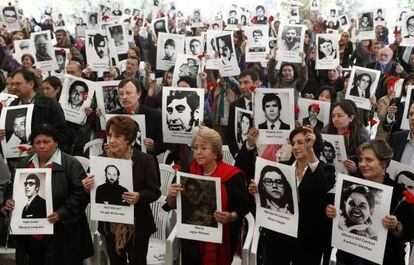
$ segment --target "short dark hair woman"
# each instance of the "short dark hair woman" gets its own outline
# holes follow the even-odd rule
[[[382,224],[388,231],[383,262],[384,265],[405,265],[405,243],[413,240],[414,236],[414,214],[412,205],[403,200],[403,189],[390,179],[387,173],[385,172],[391,161],[393,154],[391,147],[383,139],[366,141],[358,147],[359,168],[364,179],[385,185],[393,187],[391,202],[386,202],[391,204],[390,213],[382,218]],[[338,264],[371,264],[371,262],[364,259],[353,254],[338,250],[336,257]],[[328,218],[335,218],[337,214],[337,208],[331,204],[326,207],[326,214]]]
[[[88,202],[87,195],[82,186],[82,182],[86,174],[80,162],[73,157],[61,151],[58,146],[60,137],[58,130],[48,123],[40,123],[32,132],[28,141],[34,146],[34,153],[26,157],[19,161],[17,168],[52,168],[52,179],[53,213],[48,216],[48,221],[54,224],[54,235],[45,235],[40,238],[29,235],[22,235],[16,236],[16,264],[52,264],[73,265],[82,265],[82,260],[93,255],[93,246],[85,211]],[[6,209],[10,211],[13,210],[14,204],[10,197],[6,204]]]
[[[116,116],[108,120],[106,126],[106,133],[108,137],[109,148],[106,152],[106,156],[121,159],[133,160],[133,192],[123,192],[122,199],[134,206],[134,225],[105,222],[99,222],[98,230],[106,241],[106,247],[111,264],[126,264],[128,258],[130,265],[146,264],[146,259],[150,235],[157,231],[150,207],[150,203],[155,201],[161,196],[160,185],[160,179],[156,169],[156,163],[154,157],[137,150],[132,145],[136,139],[137,131],[137,125],[129,116]],[[83,183],[85,190],[89,192],[94,185],[94,176],[88,176]]]

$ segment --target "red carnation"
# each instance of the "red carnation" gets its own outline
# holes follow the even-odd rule
[[[243,35],[243,38],[246,42],[248,39],[249,38],[245,35]]]
[[[2,25],[3,28],[7,28],[7,25],[5,24]]]
[[[4,106],[2,102],[0,102],[0,108],[1,110]]]
[[[137,20],[138,18],[138,16],[134,16],[134,18],[132,19]]]
[[[294,109],[294,113],[297,114],[301,113],[300,112],[300,108],[296,106]]]
[[[196,56],[201,60],[203,57],[203,53],[202,55],[201,53]]]
[[[319,25],[315,25],[312,29],[313,32],[319,32],[320,28]]]
[[[22,151],[22,153],[27,151],[28,150],[27,147],[23,146],[24,145],[19,145],[18,148],[21,153]]]
[[[147,27],[147,22],[145,22],[144,27]]]
[[[414,196],[409,190],[405,190],[404,189],[403,194],[407,202],[408,203],[410,204],[414,204]]]
[[[400,35],[401,33],[399,30],[395,29],[393,33],[395,35]]]
[[[319,104],[317,103],[315,103],[311,105],[311,107],[314,111],[319,113],[320,108],[319,110]]]
[[[349,129],[345,129],[347,130],[344,130],[343,134],[346,135],[350,135],[351,131]]]
[[[134,113],[131,109],[127,109],[127,113],[128,115],[132,115]]]
[[[100,131],[99,134],[98,133],[100,139],[104,139],[106,136],[106,131]]]
[[[82,95],[83,100],[85,101],[88,97],[88,93],[87,92],[83,92]]]
[[[375,125],[376,123],[377,125],[377,121],[375,119],[371,119],[369,122],[371,127]]]
[[[162,11],[160,14],[161,19],[163,17],[165,17],[165,15]]]
[[[397,43],[401,43],[402,42],[402,38],[400,37],[399,36],[396,40]]]
[[[107,20],[110,18],[108,15],[105,15],[101,18],[106,21]]]
[[[387,78],[391,76],[390,75],[388,72],[384,72],[384,76]]]
[[[268,20],[270,21],[268,22],[273,22],[274,20],[274,16],[270,16]]]
[[[256,88],[256,86],[252,85],[248,88],[253,92],[254,92]]]
[[[257,20],[256,18],[252,18],[251,21],[253,24],[256,24]]]
[[[227,24],[223,22],[223,28],[226,28],[227,26]]]
[[[175,164],[171,167],[174,169],[180,171],[182,170],[182,168],[179,164]]]

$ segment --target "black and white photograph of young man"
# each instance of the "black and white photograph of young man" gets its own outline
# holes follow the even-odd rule
[[[98,12],[88,12],[87,15],[88,18],[87,23],[87,28],[90,29],[95,30],[99,28],[99,19],[98,21],[99,16]]]
[[[3,22],[7,29],[7,31],[11,32],[16,31],[20,31],[21,29],[18,18],[18,13],[15,6],[5,6],[1,8],[1,14],[0,19],[1,17],[3,18]]]
[[[360,108],[369,110],[371,108],[371,104],[370,99],[375,93],[380,76],[381,72],[377,70],[374,70],[366,68],[354,66],[352,69],[351,75],[346,94],[345,99],[349,99],[354,101],[358,108]]]
[[[189,55],[197,56],[201,54],[202,56],[204,52],[204,41],[203,37],[199,36],[200,37],[186,37],[186,54]]]
[[[134,209],[133,205],[123,199],[122,195],[126,192],[133,190],[132,171],[132,164],[131,160],[119,159],[104,157],[91,156],[90,172],[94,175],[94,185],[91,190],[90,194],[91,202],[91,219],[94,220],[104,221],[133,224],[134,216],[133,218]]]
[[[165,32],[160,32],[158,37],[157,44],[157,62],[156,66],[157,70],[161,70],[166,71],[172,66],[174,66],[177,59],[178,54],[184,53],[185,41],[185,37],[184,35],[164,33]]]
[[[13,199],[15,203],[13,213],[11,217],[11,234],[53,234],[53,224],[49,223],[47,218],[52,212],[53,208],[51,182],[51,169],[47,168],[40,169],[26,168],[22,169],[16,169],[13,186]]]
[[[298,102],[298,106],[300,111],[297,119],[301,122],[302,126],[309,125],[311,126],[320,132],[324,126],[329,123],[330,102],[321,101],[315,100],[310,99],[300,98]]]
[[[195,9],[194,11],[193,9],[193,14],[191,20],[190,19],[191,25],[191,27],[195,28],[204,26],[204,24],[201,15],[201,10],[199,9]]]
[[[51,35],[50,31],[39,31],[41,32],[32,33],[31,36],[32,47],[34,47],[34,52],[35,52],[34,56],[37,68],[43,71],[52,71],[57,68],[57,64],[54,56],[54,52],[51,41]]]
[[[1,113],[0,122],[2,128],[5,128],[6,134],[5,138],[3,138],[1,142],[2,146],[3,154],[5,158],[11,158],[28,155],[26,153],[20,154],[17,146],[28,144],[28,140],[31,132],[31,125],[33,108],[33,104],[29,104],[27,105],[15,106],[11,107],[3,108]]]
[[[235,9],[230,9],[228,13],[227,24],[230,25],[235,25],[239,24],[239,20],[237,10]]]
[[[252,26],[244,28],[247,36],[246,53],[246,62],[265,62],[268,51],[267,47],[268,45],[268,31],[269,31],[267,26]]]
[[[284,122],[280,118],[280,114],[282,109],[282,105],[280,97],[277,93],[265,93],[262,98],[261,106],[264,113],[266,120],[258,125],[259,129],[282,130],[290,130],[290,125]]]
[[[376,8],[378,9],[374,9],[374,27],[378,25],[385,26],[385,22],[386,10],[385,8]]]
[[[200,67],[200,61],[198,57],[184,54],[180,54],[177,59],[174,70],[173,75],[172,86],[178,86],[178,82],[181,80],[185,80],[190,86],[194,88],[201,84],[201,80],[199,79]]]
[[[86,30],[86,41],[85,45],[86,55],[87,62],[94,71],[104,71],[109,69],[110,63],[109,49],[108,46],[109,41],[106,34],[105,30]]]
[[[358,38],[362,40],[371,39],[375,39],[374,21],[373,18],[373,13],[372,11],[370,12],[363,12],[358,14],[358,27],[359,31]]]
[[[162,114],[163,132],[164,142],[175,143],[190,143],[194,132],[200,126],[203,119],[204,107],[204,93],[202,89],[188,88],[166,87],[163,92],[162,107]]]
[[[216,35],[215,39],[216,43],[215,44],[219,54],[218,62],[220,75],[223,77],[238,75],[240,73],[240,69],[238,65],[236,56],[235,51],[235,47],[234,45],[232,32],[224,32]]]
[[[234,130],[235,134],[235,138],[239,149],[246,143],[248,137],[248,133],[250,129],[254,127],[253,116],[253,112],[251,111],[236,107],[235,110],[235,126]]]
[[[122,25],[116,25],[109,27],[110,38],[114,41],[116,47],[124,46],[125,39]]]
[[[300,52],[303,51],[305,30],[303,26],[299,25],[295,25],[289,24],[286,25],[280,24],[279,28],[278,43],[278,51],[277,55],[278,59],[284,62],[299,62],[303,61],[299,55]]]
[[[69,54],[69,49],[54,48],[54,54],[57,64],[58,68],[54,71],[56,74],[64,74],[65,72],[66,66],[68,62],[67,57],[68,52]]]
[[[315,69],[335,69],[339,64],[339,46],[338,35],[334,33],[330,33],[328,34],[317,34],[316,39],[317,50],[316,59],[316,64]]]
[[[87,22],[86,24],[83,17],[77,17],[76,20],[76,25],[75,30],[77,39],[78,38],[84,38],[85,36],[85,32],[87,28]]]
[[[95,91],[96,95],[96,101],[99,109],[101,110],[102,114],[100,118],[101,128],[105,128],[106,120],[110,120],[107,116],[110,112],[121,108],[122,106],[119,95],[118,88],[119,81],[105,81],[103,82],[96,82],[96,87]]]
[[[408,47],[414,46],[414,12],[411,11],[406,13],[401,22],[401,33],[402,39],[401,46],[410,46]]]
[[[323,144],[324,146],[319,159],[329,165],[334,166],[336,175],[340,174],[348,174],[348,172],[344,166],[344,162],[347,158],[344,135],[338,135],[322,134]],[[334,189],[330,191],[332,193],[336,190]]]
[[[338,20],[339,20],[339,24],[342,29],[345,29],[349,27],[349,21],[347,15],[344,15],[340,16]]]
[[[267,23],[268,17],[267,19],[265,7],[262,5],[257,5],[255,9],[255,12],[253,18],[252,17],[253,24],[261,24],[266,25]]]
[[[414,195],[414,166],[406,164],[393,160],[390,163],[389,167],[386,169],[386,173],[388,174],[390,178],[395,180],[396,183],[404,189],[408,190],[409,191]]]

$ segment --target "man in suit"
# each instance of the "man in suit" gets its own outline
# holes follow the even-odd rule
[[[105,183],[98,186],[96,191],[95,200],[96,203],[105,204],[117,205],[124,206],[129,206],[130,204],[122,199],[122,194],[129,191],[124,187],[119,184],[119,180],[120,172],[118,168],[114,165],[108,165],[105,169],[105,174],[106,178]]]
[[[391,135],[388,141],[391,148],[393,148],[393,160],[395,160],[408,165],[414,165],[414,104],[412,104],[409,109],[409,115],[408,119],[410,128],[410,130],[405,130],[396,132]]]
[[[414,38],[414,16],[411,16],[407,18],[406,23],[406,27],[407,35],[403,37],[406,38]]]
[[[363,74],[356,75],[355,78],[353,87],[351,88],[350,95],[358,97],[366,98],[370,98],[370,87],[372,83],[371,76],[367,73],[361,73]]]
[[[290,130],[290,125],[287,124],[280,120],[280,112],[282,108],[281,100],[280,100],[279,96],[275,93],[267,93],[263,95],[262,104],[262,109],[264,112],[267,120],[259,125],[258,128],[260,129],[283,130]]]
[[[28,200],[26,205],[23,209],[22,214],[22,218],[47,218],[46,209],[46,204],[45,200],[38,195],[40,187],[40,181],[39,177],[35,174],[30,174],[26,177],[26,181],[24,183],[25,190],[25,194]]]
[[[318,115],[320,112],[320,108],[314,106],[316,105],[312,104],[308,106],[308,117],[304,118],[302,122],[302,125],[310,125],[314,128],[320,132],[323,128],[324,127],[324,123],[318,119],[317,120]]]
[[[227,21],[227,24],[233,25],[238,24],[238,19],[236,18],[237,14],[236,10],[230,10],[229,13],[229,17]]]
[[[255,22],[255,24],[267,24],[267,17],[265,15],[265,9],[263,5],[258,5],[256,8],[256,15],[253,19]]]
[[[252,92],[250,89],[251,86],[260,87],[261,81],[257,72],[248,69],[242,72],[239,76],[240,91],[243,96],[230,103],[229,110],[228,126],[227,135],[227,139],[229,147],[231,153],[234,158],[236,157],[238,152],[239,152],[239,148],[237,143],[237,139],[235,131],[235,108],[237,107],[242,109],[246,109],[252,111],[253,109],[252,96]]]

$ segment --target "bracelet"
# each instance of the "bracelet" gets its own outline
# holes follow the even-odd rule
[[[396,226],[394,226],[396,227],[392,229],[392,231],[399,232],[401,231],[402,227],[402,223],[398,221]]]

